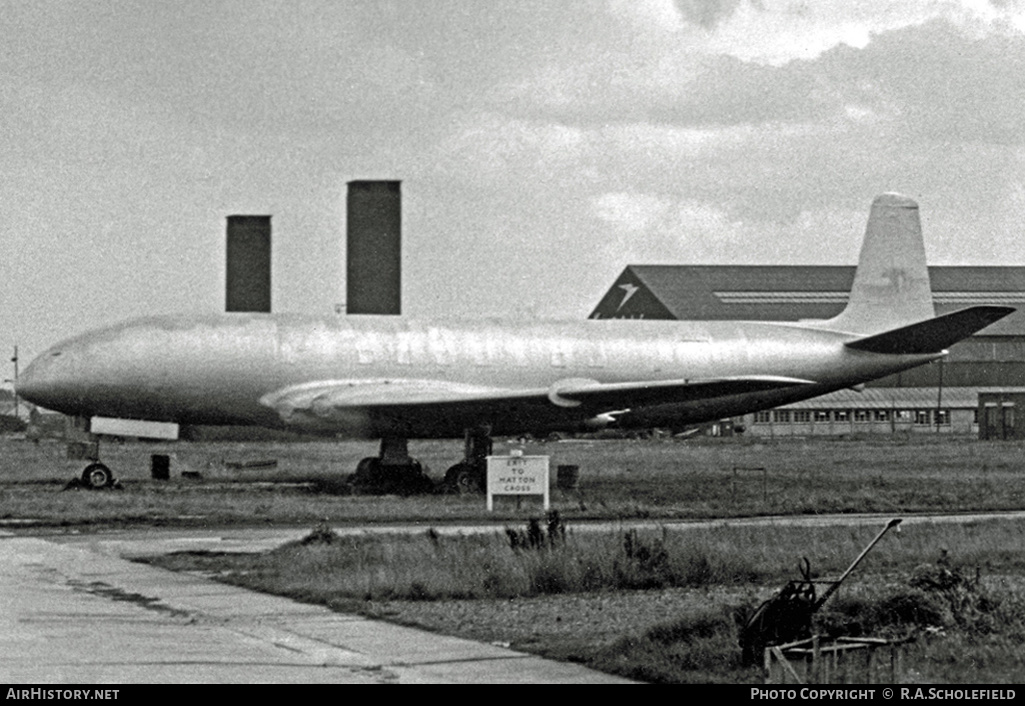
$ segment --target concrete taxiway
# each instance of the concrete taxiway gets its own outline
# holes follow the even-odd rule
[[[621,683],[626,681],[574,665],[549,661],[502,647],[432,634],[224,585],[197,575],[175,573],[127,560],[134,557],[181,551],[264,551],[309,534],[309,528],[227,528],[223,529],[133,529],[100,533],[23,535],[0,530],[0,682],[33,684],[174,683]],[[882,526],[889,517],[876,515],[769,517],[691,522],[619,522],[616,526],[680,531],[713,526],[826,525]],[[904,516],[904,524],[1014,520],[1025,518],[1024,512]],[[423,525],[334,528],[337,533],[423,532]],[[436,526],[440,533],[501,532],[498,525]],[[608,531],[609,523],[574,524],[573,532]]]
[[[550,661],[502,647],[428,633],[224,585],[196,575],[175,573],[126,560],[122,555],[156,553],[170,545],[205,546],[215,539],[209,532],[183,538],[168,530],[117,535],[32,537],[0,532],[0,682],[9,684],[266,683],[625,683],[620,679],[574,665]],[[216,535],[218,546],[252,547],[240,532],[235,540]],[[264,541],[281,542],[281,531]]]

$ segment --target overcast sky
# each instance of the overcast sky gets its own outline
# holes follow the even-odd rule
[[[224,310],[224,217],[234,213],[273,214],[274,310],[328,313],[344,298],[345,183],[354,179],[399,179],[403,181],[404,311],[417,317],[442,314],[584,319],[627,264],[854,264],[871,199],[884,191],[901,191],[919,200],[931,265],[1025,265],[1025,2],[917,0],[535,0],[200,1],[0,1],[0,359],[18,343],[23,363],[61,339],[98,325],[152,313],[206,313]]]

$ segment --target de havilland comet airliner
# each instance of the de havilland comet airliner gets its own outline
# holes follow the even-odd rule
[[[254,425],[349,437],[381,439],[381,455],[360,461],[355,480],[429,484],[419,464],[406,453],[409,438],[465,438],[465,459],[448,470],[444,483],[453,488],[480,487],[491,434],[512,435],[697,424],[770,408],[846,388],[942,358],[949,346],[1014,311],[1007,307],[977,306],[935,317],[917,204],[905,196],[884,193],[873,202],[847,308],[833,319],[789,322],[597,320],[547,322],[468,319],[415,320],[389,316],[316,317],[274,314],[236,314],[141,318],[76,336],[43,352],[20,376],[16,392],[29,402],[70,415],[192,425]],[[89,486],[109,485],[112,475],[105,465],[94,462],[82,476]]]

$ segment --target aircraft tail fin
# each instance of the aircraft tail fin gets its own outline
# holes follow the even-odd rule
[[[869,334],[891,330],[935,317],[917,202],[901,194],[887,193],[876,197],[872,204],[848,305],[839,315],[823,323],[829,328],[857,333]]]
[[[938,317],[849,342],[845,344],[849,348],[883,354],[910,355],[938,353],[996,321],[1013,312],[1014,308],[994,306],[978,306],[964,309]]]

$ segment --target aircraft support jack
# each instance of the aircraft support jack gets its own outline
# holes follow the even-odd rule
[[[423,466],[418,460],[410,457],[408,453],[408,439],[399,437],[385,437],[381,439],[380,451],[378,457],[368,457],[361,459],[350,481],[353,491],[358,494],[391,494],[408,495],[433,492],[434,485],[427,475]]]
[[[479,493],[484,492],[486,480],[487,456],[492,455],[493,443],[490,432],[490,425],[465,429],[464,442],[464,459],[448,469],[443,482],[444,491],[460,494]]]

